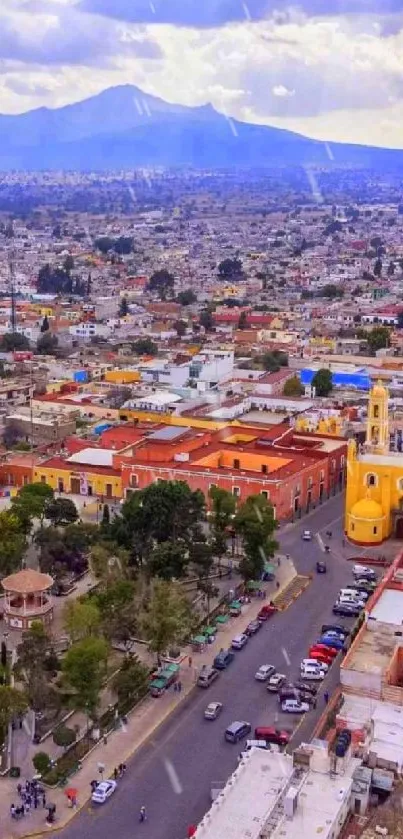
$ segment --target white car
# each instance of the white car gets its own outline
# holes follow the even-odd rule
[[[302,536],[302,540],[305,541],[311,541],[312,539],[312,532],[309,530],[304,530]]]
[[[210,702],[206,709],[204,713],[204,720],[216,720],[221,713],[222,709],[222,702]]]
[[[357,564],[353,566],[352,572],[355,577],[359,577],[362,579],[372,580],[376,580],[376,575],[375,571],[371,568],[367,566]]]
[[[233,639],[231,643],[231,647],[234,649],[239,650],[243,648],[246,644],[248,641],[248,636],[245,634],[240,634]]]
[[[267,689],[269,691],[275,692],[279,690],[286,680],[286,675],[278,673],[274,673],[268,680]]]
[[[312,667],[306,667],[301,669],[300,676],[301,680],[314,681],[321,681],[325,678],[325,674],[324,670],[318,668]]]
[[[117,785],[116,781],[112,780],[107,780],[99,783],[98,785],[91,795],[91,799],[93,803],[102,804],[115,792]]]
[[[276,668],[271,665],[265,664],[260,666],[258,670],[255,674],[255,679],[261,681],[265,681],[272,676],[276,672]]]
[[[327,664],[319,662],[315,659],[308,658],[302,660],[300,667],[301,671],[307,667],[312,668],[316,668],[327,672],[329,668]]]
[[[283,712],[290,713],[305,713],[309,711],[310,707],[308,703],[295,699],[288,699],[283,702],[281,706]]]

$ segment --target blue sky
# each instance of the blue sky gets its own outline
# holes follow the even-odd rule
[[[0,112],[15,113],[44,105],[54,107],[83,99],[113,85],[131,83],[166,100],[192,106],[211,102],[217,109],[242,120],[285,127],[318,138],[403,147],[403,0],[269,0],[0,0]]]

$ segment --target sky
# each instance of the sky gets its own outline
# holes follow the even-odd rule
[[[0,0],[0,113],[17,113],[42,106],[57,107],[79,101],[118,84],[133,84],[168,101],[193,106],[211,103],[216,109],[236,119],[290,129],[320,139],[403,148],[403,0],[196,0]]]

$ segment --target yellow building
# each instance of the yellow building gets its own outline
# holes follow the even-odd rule
[[[389,451],[388,390],[379,382],[371,390],[369,400],[366,437],[365,444],[358,449],[355,440],[349,440],[347,463],[347,482],[345,528],[347,536],[351,541],[361,545],[377,545],[391,536],[403,538],[403,453]]]

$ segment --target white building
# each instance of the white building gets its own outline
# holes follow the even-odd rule
[[[74,337],[89,341],[93,337],[97,336],[107,338],[111,336],[113,332],[113,326],[111,325],[96,323],[90,321],[88,322],[83,322],[69,326],[69,333]]]

